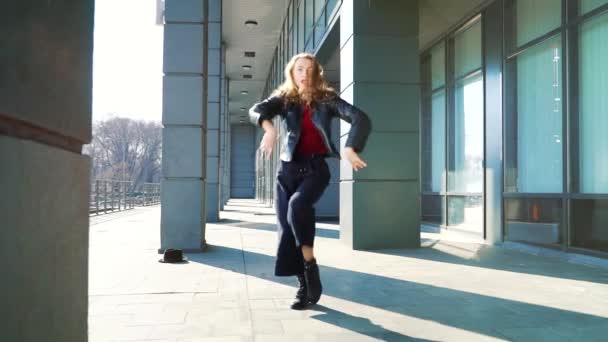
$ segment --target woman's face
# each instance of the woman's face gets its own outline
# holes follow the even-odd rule
[[[303,90],[306,89],[312,85],[314,64],[310,59],[306,58],[299,58],[295,63],[293,72],[295,81],[298,87]]]

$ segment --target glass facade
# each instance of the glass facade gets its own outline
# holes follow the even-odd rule
[[[421,120],[421,206],[423,223],[483,234],[487,212],[497,208],[486,208],[486,157],[485,145],[491,132],[486,127],[501,127],[502,152],[492,160],[499,158],[502,174],[498,179],[502,192],[499,204],[502,239],[565,248],[581,248],[587,251],[608,252],[608,172],[608,133],[608,64],[604,62],[608,52],[608,0],[501,0],[501,7],[488,19],[484,8],[451,32],[446,32],[421,54],[422,87]],[[304,51],[314,52],[322,41],[329,25],[335,21],[341,1],[311,0],[290,1],[275,61],[281,66],[269,76],[266,94],[282,81],[282,66],[293,54]],[[483,20],[499,20],[501,43],[493,45],[504,47],[500,54],[494,53],[502,85],[502,98],[487,97],[486,83],[492,81],[486,70],[488,50],[488,26]],[[500,120],[486,121],[493,105],[500,109]],[[272,161],[265,169],[272,171]]]
[[[507,146],[515,150],[513,154],[517,158],[512,162],[517,165],[516,184],[510,184],[512,191],[534,193],[561,193],[563,185],[563,166],[562,119],[563,115],[561,99],[562,88],[561,65],[561,45],[559,37],[554,37],[521,53],[513,62],[516,69],[516,92],[517,106],[513,108],[516,125],[516,146]]]
[[[494,104],[503,112],[503,218],[502,231],[504,239],[550,246],[608,252],[608,176],[608,158],[605,153],[608,148],[608,84],[608,65],[603,61],[608,53],[608,0],[505,0],[502,14],[504,47],[502,66],[503,76],[503,103]],[[484,101],[484,9],[477,16],[455,31],[446,33],[437,43],[422,53],[423,101],[421,108],[421,168],[422,222],[477,232],[484,226],[484,138],[493,132],[484,132],[485,110],[493,104]]]
[[[580,92],[579,99],[579,157],[580,193],[608,193],[608,159],[605,154],[608,149],[608,135],[605,131],[608,127],[608,66],[604,60],[608,53],[608,14],[604,14],[582,24],[579,34],[579,88]]]
[[[484,102],[482,66],[482,25],[480,19],[476,19],[433,47],[427,56],[423,56],[423,71],[422,154],[422,202],[423,222],[445,226],[479,234],[483,234],[483,160]]]

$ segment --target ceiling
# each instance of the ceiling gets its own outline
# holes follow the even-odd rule
[[[223,2],[222,26],[222,40],[226,48],[226,75],[229,80],[228,108],[231,115],[232,123],[238,123],[242,116],[247,120],[247,110],[256,102],[260,100],[269,71],[275,49],[278,44],[280,31],[287,9],[290,0],[232,0]],[[244,25],[246,20],[254,20],[258,22],[257,27],[250,28]],[[244,51],[255,51],[256,55],[253,59],[244,56]],[[243,65],[251,65],[252,69],[247,71],[242,68]],[[252,74],[252,79],[244,79],[243,74]],[[240,93],[247,90],[246,95]],[[241,108],[247,109],[243,112]]]

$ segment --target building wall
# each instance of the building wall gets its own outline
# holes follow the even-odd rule
[[[451,175],[468,172],[464,168],[454,167],[454,148],[471,133],[463,133],[462,115],[478,109],[463,102],[463,92],[458,93],[458,85],[483,75],[484,183],[483,191],[485,210],[485,240],[493,242],[508,240],[536,243],[563,249],[579,248],[605,254],[608,250],[608,219],[606,215],[608,185],[605,174],[608,170],[608,158],[604,155],[608,142],[604,130],[608,105],[605,99],[608,68],[602,59],[608,51],[608,1],[570,1],[566,0],[528,1],[497,0],[477,5],[473,2],[459,10],[445,7],[446,19],[437,25],[425,14],[421,61],[427,86],[422,104],[423,132],[423,188],[431,183],[432,174],[437,176],[434,190],[423,193],[423,221],[436,223],[449,229],[456,228],[452,221],[458,221],[450,198],[462,197],[462,190],[450,190]],[[469,26],[461,26],[474,14],[480,14],[480,31],[474,40],[464,39]],[[459,75],[455,71],[463,64],[472,63],[478,67],[477,74]],[[434,83],[440,73],[445,73],[445,86]],[[439,1],[425,1],[426,13]],[[443,202],[424,201],[425,197],[441,197]],[[433,145],[439,141],[446,141],[445,147]],[[459,20],[452,14],[467,13]],[[447,184],[447,190],[439,190],[439,184]],[[465,213],[472,205],[465,203]],[[443,115],[445,121],[435,120]],[[440,25],[446,31],[440,34]]]
[[[13,1],[4,4],[0,16],[0,137],[0,187],[2,194],[0,201],[0,257],[3,261],[3,275],[0,284],[1,301],[0,312],[0,341],[26,341],[78,342],[87,341],[88,278],[89,158],[81,154],[82,145],[91,142],[92,59],[93,45],[94,1],[70,0],[60,2],[36,0],[27,2]]]
[[[232,125],[231,130],[232,133],[231,138],[231,167],[230,193],[232,198],[254,198],[255,172],[255,153],[256,149],[255,140],[255,127],[251,125]]]

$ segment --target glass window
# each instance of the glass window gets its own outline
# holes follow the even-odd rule
[[[444,187],[445,157],[445,91],[441,90],[432,96],[431,107],[431,139],[430,143],[431,147],[431,163],[430,167],[431,173],[431,186],[430,190],[433,192],[445,191]]]
[[[325,34],[326,27],[322,20],[320,20],[317,23],[316,27],[315,25],[315,31],[314,36],[315,34],[314,41],[314,45],[317,46],[320,44]]]
[[[296,54],[297,54],[297,31],[296,29],[297,25],[293,25],[293,27],[291,33],[291,54],[292,56]]]
[[[305,9],[306,13],[305,26],[306,27],[305,40],[306,42],[310,41],[310,39],[312,35],[314,24],[313,25],[314,19],[314,1],[312,0],[306,0],[305,3]]]
[[[278,60],[278,64],[279,68],[282,64],[283,66],[283,38],[282,34],[280,34],[278,48],[277,54]]]
[[[431,67],[432,89],[435,89],[444,85],[445,83],[445,43],[441,43],[434,47],[431,51]]]
[[[422,221],[425,222],[439,224],[445,224],[444,216],[445,210],[444,205],[443,196],[437,195],[423,195],[421,198]]]
[[[580,70],[579,95],[580,114],[579,119],[579,163],[580,191],[587,193],[608,193],[608,158],[606,154],[608,150],[608,135],[606,131],[608,127],[608,65],[605,60],[608,55],[608,13],[581,25],[580,34],[579,69]]]
[[[561,96],[562,92],[561,77],[561,48],[559,36],[527,50],[517,57],[516,62],[517,109],[516,124],[517,192],[553,193],[562,191],[562,109]]]
[[[448,224],[450,227],[477,233],[479,233],[479,227],[483,227],[483,196],[448,196]]]
[[[334,10],[340,1],[341,0],[328,0],[326,8],[327,8],[327,19],[328,21],[331,19],[330,17],[333,13]]]
[[[315,0],[314,17],[314,21],[315,23],[319,20],[323,22],[323,25],[325,25],[325,18],[319,18],[321,17],[323,13],[324,7],[326,0]]]
[[[580,10],[581,14],[584,14],[599,7],[600,6],[606,4],[608,4],[608,0],[579,0],[580,2],[579,1]]]
[[[572,246],[591,249],[608,252],[608,200],[604,199],[589,199],[587,200],[573,200],[571,206],[571,219],[572,227],[571,240]]]
[[[298,10],[298,26],[297,24],[298,30],[298,52],[300,52],[304,51],[304,13],[305,15],[304,8],[304,1],[301,1]]]
[[[505,213],[505,239],[513,241],[522,241],[543,244],[559,244],[562,240],[561,228],[562,214],[562,203],[561,199],[543,199],[535,198],[515,199],[509,198],[504,201]]]
[[[458,34],[455,38],[455,78],[458,78],[479,68],[482,66],[481,58],[481,44],[482,40],[481,29],[481,21],[478,21],[464,31]]]
[[[483,78],[480,74],[458,82],[455,88],[455,110],[451,129],[452,133],[450,144],[451,153],[448,183],[448,190],[454,192],[464,192],[483,193],[483,157],[484,137]]]
[[[551,31],[561,25],[561,0],[518,0],[516,3],[516,40],[518,47]]]

